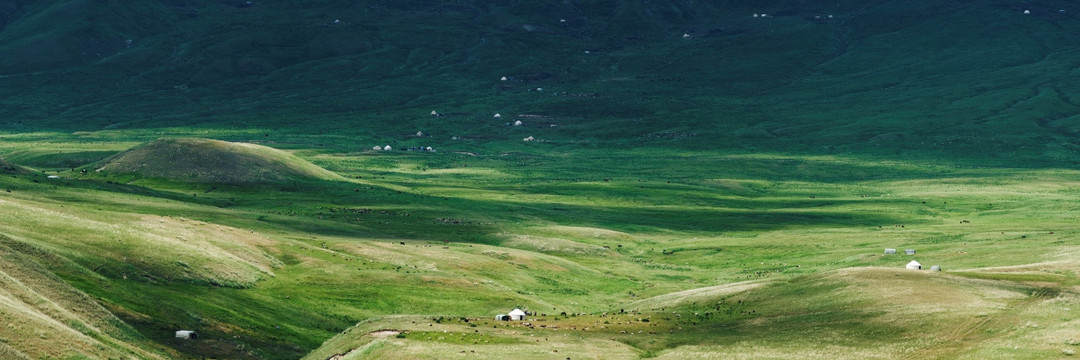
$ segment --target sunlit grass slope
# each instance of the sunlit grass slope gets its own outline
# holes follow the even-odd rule
[[[687,291],[676,297],[666,295],[656,299],[646,299],[606,313],[572,314],[535,313],[523,321],[502,322],[488,317],[449,318],[387,317],[364,322],[340,334],[305,359],[320,360],[343,354],[342,359],[395,358],[503,358],[509,355],[520,358],[633,359],[644,357],[666,359],[818,359],[973,358],[1042,358],[1059,356],[1075,350],[1075,331],[1056,317],[1073,318],[1078,312],[1072,308],[1080,298],[1065,290],[1075,285],[1075,272],[1060,264],[1032,265],[1029,281],[1017,282],[990,278],[1008,276],[993,272],[955,274],[880,268],[852,268],[778,281],[765,281]],[[1039,338],[1029,343],[1012,339]]]
[[[0,294],[0,318],[5,329],[0,332],[0,357],[7,359],[86,358],[97,359],[120,358],[165,359],[163,355],[145,350],[147,342],[144,336],[100,305],[97,300],[74,288],[50,272],[46,266],[23,254],[24,245],[0,233]]]

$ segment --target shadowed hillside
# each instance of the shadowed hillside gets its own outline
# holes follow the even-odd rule
[[[215,140],[191,139],[159,139],[108,158],[95,171],[106,174],[139,176],[188,182],[226,184],[264,184],[286,182],[292,180],[324,180],[338,178],[335,174],[283,151],[254,144],[232,143]]]
[[[1080,103],[1068,90],[1078,77],[1071,64],[1080,61],[1080,41],[1068,35],[1078,30],[1080,9],[1065,0],[1028,4],[997,0],[958,3],[914,2],[723,1],[709,2],[590,0],[558,3],[415,0],[376,4],[330,1],[253,2],[180,0],[136,2],[58,0],[38,2],[7,1],[0,8],[8,19],[0,34],[0,74],[7,84],[0,92],[6,130],[54,129],[251,128],[306,134],[336,133],[378,143],[423,130],[445,144],[452,136],[485,135],[479,146],[530,136],[495,136],[504,122],[491,120],[492,113],[544,116],[532,125],[558,127],[529,134],[550,143],[610,147],[651,146],[748,151],[776,149],[802,153],[907,156],[948,161],[1035,166],[1077,162]],[[437,119],[426,116],[433,108],[449,116]]]

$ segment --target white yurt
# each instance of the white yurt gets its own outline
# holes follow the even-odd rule
[[[527,315],[525,312],[520,309],[515,309],[511,311],[508,315],[510,316],[510,320],[514,321],[517,320],[524,320]]]
[[[906,269],[915,270],[921,270],[922,266],[919,262],[913,260],[906,265]]]

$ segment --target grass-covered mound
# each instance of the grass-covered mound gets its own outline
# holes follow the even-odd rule
[[[100,173],[119,175],[132,175],[188,182],[241,185],[250,184],[269,184],[300,180],[326,180],[338,178],[337,175],[286,152],[260,145],[204,139],[158,139],[123,152],[105,160],[96,170]]]

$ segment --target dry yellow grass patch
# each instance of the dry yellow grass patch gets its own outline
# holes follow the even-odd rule
[[[676,307],[680,305],[699,301],[715,299],[724,296],[752,290],[767,284],[768,280],[756,280],[692,289],[657,296],[633,302],[625,305],[626,308],[641,310]]]
[[[683,346],[663,352],[654,359],[663,360],[687,359],[716,360],[762,360],[769,359],[780,360],[803,359],[841,360],[846,359],[858,360],[867,359],[894,359],[897,354],[912,350],[907,346],[897,345],[871,348],[833,345],[816,343],[809,340],[803,343],[769,344],[750,342],[742,342],[726,346]]]
[[[604,255],[611,251],[600,246],[584,244],[562,238],[525,235],[508,235],[506,240],[501,244],[507,247],[531,250],[543,253],[549,253],[553,252],[580,255]]]
[[[570,331],[513,329],[485,327],[470,327],[459,324],[430,324],[421,317],[390,317],[363,323],[328,341],[318,350],[308,355],[305,360],[407,359],[634,359],[639,359],[637,351],[625,344],[612,340],[586,336]],[[428,334],[432,339],[397,338],[398,332],[418,332]],[[453,341],[464,336],[473,336],[478,340],[474,343]],[[496,337],[502,340],[496,343],[487,343],[478,339]]]
[[[864,299],[872,302],[877,310],[923,318],[930,313],[944,313],[951,317],[960,317],[966,315],[974,315],[1005,308],[1010,302],[1025,298],[1026,294],[998,287],[991,281],[968,279],[937,272],[876,268],[853,268],[836,271],[831,277],[848,285],[837,295],[853,299]]]

